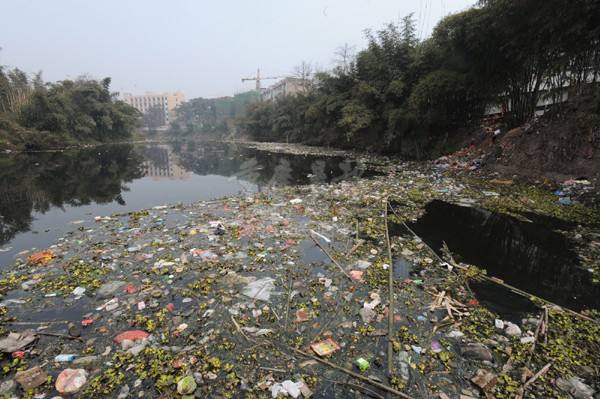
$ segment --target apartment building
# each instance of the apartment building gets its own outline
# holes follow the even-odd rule
[[[163,116],[163,125],[168,125],[175,117],[174,109],[185,101],[185,98],[182,92],[166,93],[147,92],[142,95],[133,95],[129,93],[125,93],[121,96],[123,101],[137,109],[144,114],[151,108],[157,106],[161,109]]]
[[[262,90],[261,97],[262,101],[269,101],[267,100],[276,101],[278,98],[290,95],[294,95],[298,93],[305,92],[307,85],[307,81],[303,81],[302,79],[288,77],[283,79],[267,88]]]

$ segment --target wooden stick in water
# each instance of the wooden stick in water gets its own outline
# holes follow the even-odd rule
[[[393,374],[393,346],[392,339],[393,335],[394,313],[394,301],[393,278],[393,262],[391,248],[388,225],[388,200],[386,197],[385,204],[384,214],[385,232],[385,236],[387,248],[388,261],[389,265],[388,270],[388,290],[389,294],[388,307],[388,314],[387,355],[388,378],[391,378]]]
[[[340,270],[346,277],[352,281],[353,281],[351,277],[343,268],[329,253],[315,238],[311,233],[310,236],[311,238],[315,243],[328,257]]]
[[[42,332],[37,331],[33,334],[44,336],[54,337],[72,340],[77,340],[81,342],[84,342],[82,338],[80,337],[76,337],[68,335],[56,333]]]
[[[295,348],[289,348],[294,352],[303,356],[310,358],[327,366],[351,376],[355,378],[368,383],[376,387],[398,396],[405,399],[412,399],[411,397],[389,386],[380,383],[360,374],[354,372],[341,367],[333,363]]]

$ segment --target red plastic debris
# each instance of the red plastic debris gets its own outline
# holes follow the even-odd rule
[[[133,294],[137,292],[138,290],[133,284],[129,283],[126,287],[125,291],[129,294]]]
[[[130,331],[125,331],[119,334],[113,338],[113,341],[118,344],[125,340],[129,340],[134,341],[141,340],[146,338],[150,335],[146,332],[141,330],[128,330]]]
[[[184,367],[186,364],[186,363],[183,359],[179,358],[172,361],[172,367],[176,369],[180,369]]]
[[[81,321],[82,326],[86,327],[92,325],[94,321],[93,319],[85,319]]]
[[[479,301],[477,299],[473,298],[474,299],[470,299],[467,304],[470,306],[477,306],[479,305]]]
[[[25,356],[25,352],[23,351],[16,351],[12,353],[12,358],[16,358],[23,359]]]
[[[175,305],[172,303],[170,303],[166,305],[166,309],[170,312],[171,312],[175,309]]]

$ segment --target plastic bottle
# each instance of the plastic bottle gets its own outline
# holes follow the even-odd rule
[[[76,354],[58,354],[54,359],[55,362],[70,362],[74,361],[77,356]]]

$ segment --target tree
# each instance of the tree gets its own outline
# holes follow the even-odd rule
[[[356,53],[355,46],[348,45],[348,43],[344,43],[344,44],[336,49],[335,53],[334,63],[335,65],[334,69],[334,73],[338,75],[343,74],[349,74],[354,65],[356,57]]]
[[[312,64],[309,62],[303,61],[293,69],[292,76],[300,81],[300,92],[304,94],[308,93],[313,87],[313,78],[314,70]]]
[[[139,113],[132,107],[120,101],[115,101],[109,90],[110,79],[106,79],[100,82],[94,80],[81,79],[73,81],[69,80],[45,85],[36,84],[37,88],[33,89],[29,100],[20,112],[18,121],[22,126],[39,131],[66,134],[80,140],[96,140],[103,141],[129,135],[136,123]]]
[[[154,132],[159,127],[163,126],[166,124],[164,111],[162,105],[158,104],[151,107],[147,110],[143,116],[143,124],[149,131]]]
[[[378,30],[365,32],[368,45],[353,57],[348,44],[336,50],[336,64],[331,72],[318,73],[312,81],[311,90],[296,98],[250,108],[241,128],[252,137],[274,140],[294,140],[313,144],[395,151],[418,157],[435,146],[435,141],[477,125],[488,107],[503,104],[506,111],[505,121],[509,126],[521,124],[533,115],[541,96],[550,96],[561,102],[567,86],[571,92],[581,92],[595,88],[600,77],[600,26],[596,20],[600,12],[600,2],[593,0],[577,0],[573,2],[528,0],[486,0],[469,9],[446,17],[437,24],[431,37],[421,41],[417,39],[413,14],[408,15],[398,24],[391,23]],[[295,76],[306,81],[308,63],[303,63],[295,70]]]

